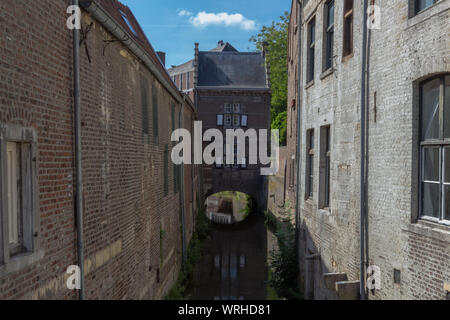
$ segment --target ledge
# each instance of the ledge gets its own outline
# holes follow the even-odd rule
[[[335,70],[333,66],[332,68],[330,68],[326,70],[320,75],[320,79],[323,80],[333,74],[334,74]]]
[[[415,15],[409,18],[406,23],[406,29],[408,29],[412,27],[425,21],[434,16],[450,9],[450,3],[447,1],[440,1],[423,10],[419,12]]]
[[[435,223],[423,220],[419,220],[418,222],[413,224],[409,224],[404,228],[402,228],[402,231],[416,234],[422,236],[445,242],[450,243],[450,227],[443,225],[439,225]]]
[[[312,80],[308,82],[305,86],[305,90],[310,88],[310,87],[314,86],[314,80]]]

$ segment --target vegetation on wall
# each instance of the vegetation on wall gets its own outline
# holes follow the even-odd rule
[[[269,261],[270,273],[269,286],[275,290],[277,296],[289,300],[298,300],[302,299],[298,286],[298,278],[299,272],[297,254],[296,233],[295,228],[289,220],[278,220],[271,212],[265,212],[266,226],[276,235],[278,242],[278,249],[272,250],[270,252],[270,257]]]
[[[204,242],[209,237],[211,229],[210,228],[210,224],[207,218],[204,206],[199,206],[199,213],[197,214],[194,234],[188,248],[186,260],[184,261],[176,283],[165,297],[165,300],[185,300],[189,299],[189,290],[193,280],[193,274],[195,266],[200,262],[204,251]],[[200,202],[197,198],[197,201],[200,205]]]

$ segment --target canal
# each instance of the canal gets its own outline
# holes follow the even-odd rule
[[[241,222],[228,225],[223,225],[212,223],[211,237],[205,245],[203,258],[194,271],[192,293],[191,297],[195,300],[265,300],[267,296],[267,234],[263,215],[252,211],[246,219]]]

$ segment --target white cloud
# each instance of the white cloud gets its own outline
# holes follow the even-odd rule
[[[180,17],[187,16],[192,16],[193,14],[193,13],[187,10],[183,9],[179,9],[178,12],[178,16],[182,16]]]
[[[190,23],[196,27],[205,27],[211,25],[237,26],[244,30],[256,30],[256,21],[245,18],[242,14],[238,13],[234,14],[222,13],[208,13],[203,11],[196,14],[198,15],[190,17]]]

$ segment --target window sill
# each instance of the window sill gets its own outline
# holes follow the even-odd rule
[[[446,10],[450,9],[450,6],[447,1],[439,1],[432,5],[427,8],[426,8],[412,16],[407,20],[407,29],[412,27],[420,23],[421,23],[437,14],[438,14]]]
[[[39,252],[26,253],[20,254],[13,257],[9,260],[6,264],[0,265],[0,277],[13,273],[18,272],[42,259],[44,256],[44,251],[37,251]]]
[[[420,235],[426,237],[438,240],[445,242],[450,243],[450,226],[448,225],[432,222],[428,220],[421,219],[414,223],[410,224],[405,228],[403,229],[404,231]]]
[[[333,74],[334,74],[335,69],[332,67],[326,70],[320,75],[320,79],[323,80]]]
[[[312,80],[308,82],[305,87],[305,90],[310,88],[310,87],[314,86],[314,80]]]
[[[354,54],[354,52],[348,54],[344,56],[343,55],[342,62],[343,63],[344,63],[353,58]]]

